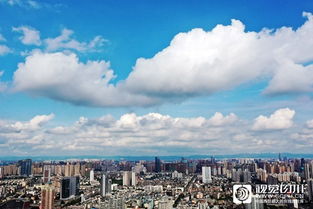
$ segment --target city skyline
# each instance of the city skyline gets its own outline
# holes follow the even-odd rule
[[[254,159],[250,158],[216,159],[212,157],[208,159],[199,158],[195,159],[182,158],[174,161],[162,161],[157,157],[151,160],[105,160],[101,159],[85,160],[49,161],[33,161],[26,159],[18,162],[2,161],[0,165],[0,207],[25,208],[33,209],[37,208],[44,209],[60,208],[77,209],[89,208],[110,209],[129,209],[133,208],[152,209],[183,209],[236,208],[241,209],[282,208],[299,208],[304,209],[311,208],[313,197],[313,159],[289,158],[279,154],[276,159]],[[29,177],[24,175],[25,166],[31,168]],[[28,165],[22,163],[29,161]]]
[[[313,29],[313,4],[309,1],[270,1],[258,2],[198,1],[192,2],[140,1],[70,1],[0,0],[0,156],[76,156],[83,155],[116,156],[170,156],[217,155],[247,153],[286,153],[311,154],[313,146],[313,71],[313,42],[311,36]]]

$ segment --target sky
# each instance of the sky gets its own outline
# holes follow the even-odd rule
[[[211,1],[119,0],[92,1],[82,0],[0,0],[0,156],[75,155],[100,155],[104,156],[123,155],[195,155],[199,154],[216,155],[221,154],[282,152],[299,153],[311,153],[313,146],[313,6],[312,1],[266,0],[255,2],[245,0],[231,1],[221,0]]]

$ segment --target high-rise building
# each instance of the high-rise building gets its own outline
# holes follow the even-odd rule
[[[183,174],[178,172],[175,170],[172,174],[172,179],[179,179],[183,177]]]
[[[54,209],[54,200],[55,192],[54,187],[46,185],[47,186],[42,187],[41,190],[41,200],[40,209]]]
[[[304,158],[301,158],[300,165],[300,171],[301,173],[304,169],[304,166],[305,162],[306,162]]]
[[[4,168],[2,167],[0,167],[0,179],[3,178],[4,174]]]
[[[309,200],[312,204],[313,200],[313,179],[308,179],[307,181],[308,189],[307,187]]]
[[[18,165],[20,170],[20,173],[18,173],[22,176],[30,176],[32,173],[32,160],[30,159],[24,159],[26,160],[22,160],[18,161]]]
[[[80,164],[78,163],[76,163],[74,167],[74,175],[76,176],[81,175],[80,170]]]
[[[67,176],[65,177],[70,176],[71,176],[70,165],[71,164],[67,163],[64,168],[64,176]]]
[[[80,165],[80,172],[81,176],[85,176],[86,174],[86,166],[87,165],[84,164]]]
[[[102,173],[101,181],[101,185],[100,192],[101,196],[105,196],[107,194],[111,192],[111,183],[112,185],[111,179],[109,179],[107,175],[103,174]]]
[[[312,178],[313,178],[313,174],[312,176],[313,170],[313,166],[312,162],[308,163],[305,163],[304,168],[304,176],[306,180]]]
[[[211,173],[211,167],[202,167],[202,179],[203,183],[210,183],[212,182]]]
[[[155,158],[155,172],[157,173],[161,172],[161,162],[160,158],[156,157]]]
[[[72,176],[70,177],[64,177],[61,181],[61,195],[60,199],[64,200],[69,199],[78,195],[79,193],[79,177],[77,176]]]
[[[130,171],[124,171],[123,174],[123,185],[128,186],[130,186],[131,182],[132,172]]]
[[[241,169],[235,170],[237,169],[232,169],[232,181],[235,182],[240,182],[244,181],[243,178],[243,173]]]
[[[243,182],[251,182],[251,172],[249,170],[245,170],[243,173]]]
[[[75,168],[73,164],[70,164],[69,162],[65,165],[64,170],[64,175],[67,176],[74,176],[75,172]]]
[[[93,182],[94,180],[94,170],[92,170],[94,169],[90,170],[90,182]]]
[[[136,173],[134,172],[132,172],[131,183],[132,181],[132,186],[136,186],[137,184],[137,180]]]
[[[60,165],[56,165],[55,168],[55,173],[57,176],[61,176],[62,174],[62,166]]]
[[[50,182],[51,176],[50,168],[44,168],[43,175],[43,183],[45,184]]]

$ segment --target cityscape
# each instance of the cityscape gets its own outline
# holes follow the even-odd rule
[[[253,159],[249,158],[231,159],[216,159],[212,157],[204,159],[189,160],[183,157],[179,160],[171,161],[164,161],[159,157],[155,157],[154,161],[141,160],[137,161],[92,159],[88,160],[34,161],[27,159],[16,161],[1,161],[0,172],[0,208],[31,209],[31,208],[50,209],[68,208],[77,209],[85,209],[89,208],[108,209],[197,209],[239,208],[254,209],[277,208],[310,208],[313,200],[313,160],[301,158],[290,159],[279,154],[276,159]],[[248,204],[233,204],[233,185],[240,184],[248,184],[254,186],[261,184],[276,185],[274,184],[304,184],[305,188],[301,196],[278,200],[282,202],[269,202],[265,203],[258,201],[258,195],[252,196],[252,202]]]
[[[308,0],[69,0],[0,0],[0,209],[313,209],[313,0]]]

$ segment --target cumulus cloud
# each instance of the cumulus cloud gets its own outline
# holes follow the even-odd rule
[[[286,129],[292,127],[293,123],[293,118],[295,114],[295,111],[288,108],[284,108],[282,109],[276,110],[275,112],[268,117],[261,115],[256,118],[253,125],[252,129],[255,130],[259,131],[264,130],[279,130]]]
[[[22,33],[22,36],[19,38],[23,44],[28,45],[37,45],[37,46],[41,45],[40,34],[41,33],[37,30],[28,26],[21,26],[19,27],[13,27],[12,30],[13,31],[17,32]]]
[[[217,113],[210,117],[175,117],[158,113],[150,113],[143,115],[138,115],[134,113],[127,113],[117,118],[107,115],[97,118],[91,118],[81,117],[72,124],[65,126],[55,125],[57,126],[45,126],[45,124],[53,118],[54,114],[37,116],[27,121],[8,121],[0,120],[0,137],[5,145],[20,152],[31,153],[61,155],[66,151],[69,154],[85,154],[126,155],[140,155],[138,154],[146,155],[157,154],[162,155],[189,154],[206,154],[210,153],[219,154],[244,152],[248,149],[252,152],[259,152],[282,151],[295,144],[299,144],[299,140],[303,140],[302,144],[307,144],[306,150],[312,149],[313,145],[309,139],[313,136],[312,132],[304,133],[294,133],[292,129],[281,132],[270,130],[262,132],[251,131],[250,128],[251,121],[240,120],[235,114],[224,115]],[[267,119],[276,121],[280,111],[286,109],[280,109]],[[211,123],[217,119],[218,118],[219,123]],[[1,152],[5,153],[5,149],[0,148]],[[298,150],[304,151],[303,147]]]
[[[246,31],[243,23],[237,20],[232,20],[231,25],[226,26],[218,25],[210,31],[204,31],[203,29],[197,28],[185,33],[180,33],[174,37],[169,46],[158,53],[153,57],[148,59],[142,58],[138,59],[134,68],[126,81],[127,85],[134,91],[141,92],[152,95],[164,96],[171,95],[189,95],[210,94],[216,92],[233,88],[243,83],[261,78],[271,78],[265,93],[270,94],[275,94],[295,92],[305,92],[312,91],[313,81],[313,74],[312,65],[304,65],[302,64],[313,60],[312,50],[313,42],[310,34],[313,32],[313,19],[311,13],[304,13],[304,16],[308,19],[302,26],[295,30],[288,27],[284,27],[274,30],[263,29],[261,32]]]
[[[0,120],[0,132],[6,133],[10,133],[11,132],[14,134],[18,133],[16,132],[21,132],[24,134],[29,131],[34,131],[39,129],[48,122],[54,118],[54,114],[52,113],[48,115],[38,115],[34,117],[28,121],[16,121],[16,122]]]
[[[27,57],[25,63],[20,63],[14,74],[13,91],[23,91],[35,96],[45,96],[57,100],[70,102],[79,105],[102,106],[116,106],[139,105],[148,105],[156,102],[155,101],[144,96],[138,95],[132,95],[123,89],[116,88],[113,84],[109,83],[116,77],[110,67],[110,63],[103,61],[89,61],[85,63],[80,62],[75,54],[65,54],[60,52],[54,53],[43,53],[38,51]]]
[[[209,119],[209,123],[215,126],[219,126],[233,123],[237,121],[238,119],[238,118],[234,113],[228,114],[230,115],[223,116],[223,114],[218,112],[217,112]]]
[[[31,119],[30,121],[26,122],[17,122],[13,124],[12,125],[13,128],[17,130],[35,130],[39,128],[43,125],[47,123],[49,121],[54,118],[54,114],[50,114],[48,115],[38,115]]]
[[[128,128],[143,127],[150,129],[161,129],[166,127],[168,128],[172,127],[173,128],[200,128],[209,127],[224,126],[229,125],[233,123],[237,120],[237,116],[232,113],[224,117],[222,113],[217,112],[211,118],[207,119],[203,117],[187,118],[174,118],[168,115],[164,115],[157,113],[151,113],[142,116],[138,116],[134,113],[128,114],[123,115],[117,122],[117,126],[124,128]]]
[[[73,31],[64,29],[59,37],[45,39],[46,53],[33,53],[26,57],[25,63],[20,63],[14,77],[15,90],[28,92],[34,95],[47,97],[76,104],[99,106],[155,105],[165,102],[181,101],[189,97],[200,95],[209,95],[213,93],[234,88],[241,84],[262,79],[270,80],[263,94],[275,94],[312,92],[313,80],[313,52],[313,41],[311,37],[313,30],[313,18],[311,13],[302,13],[308,19],[303,25],[296,29],[284,27],[273,30],[265,29],[258,32],[246,31],[244,23],[233,19],[230,25],[218,25],[208,32],[198,28],[184,33],[180,33],[175,36],[168,47],[164,49],[151,58],[138,58],[132,71],[126,79],[111,83],[114,74],[105,61],[89,61],[85,64],[81,63],[73,53],[69,55],[50,52],[58,50],[73,50],[79,52],[89,51],[103,44],[104,40],[99,35],[89,42],[80,42],[72,38]]]
[[[61,35],[58,36],[54,38],[48,38],[44,40],[44,41],[46,45],[46,50],[51,52],[52,51],[64,50],[68,49],[75,50],[79,52],[95,51],[99,49],[106,41],[105,39],[100,36],[97,36],[89,42],[80,42],[72,38],[72,36],[74,32],[71,30],[65,28],[65,29],[62,30]]]
[[[73,125],[67,126],[58,126],[45,129],[39,128],[54,115],[42,116],[38,116],[27,122],[16,122],[9,125],[11,129],[0,133],[0,137],[7,139],[12,147],[17,146],[22,142],[25,144],[23,149],[44,150],[44,154],[48,151],[65,150],[74,152],[80,150],[87,152],[102,151],[113,154],[116,150],[140,150],[147,154],[146,150],[152,150],[158,153],[161,147],[165,148],[164,153],[175,147],[190,147],[187,149],[220,149],[218,140],[224,136],[237,130],[230,127],[231,123],[223,124],[212,124],[211,120],[214,116],[208,119],[201,117],[189,118],[173,117],[156,113],[149,113],[145,115],[139,116],[134,113],[123,114],[118,120],[109,115],[94,119],[83,117],[79,118]],[[228,133],[225,132],[220,126],[228,127]],[[31,132],[27,132],[22,130],[34,130]]]

